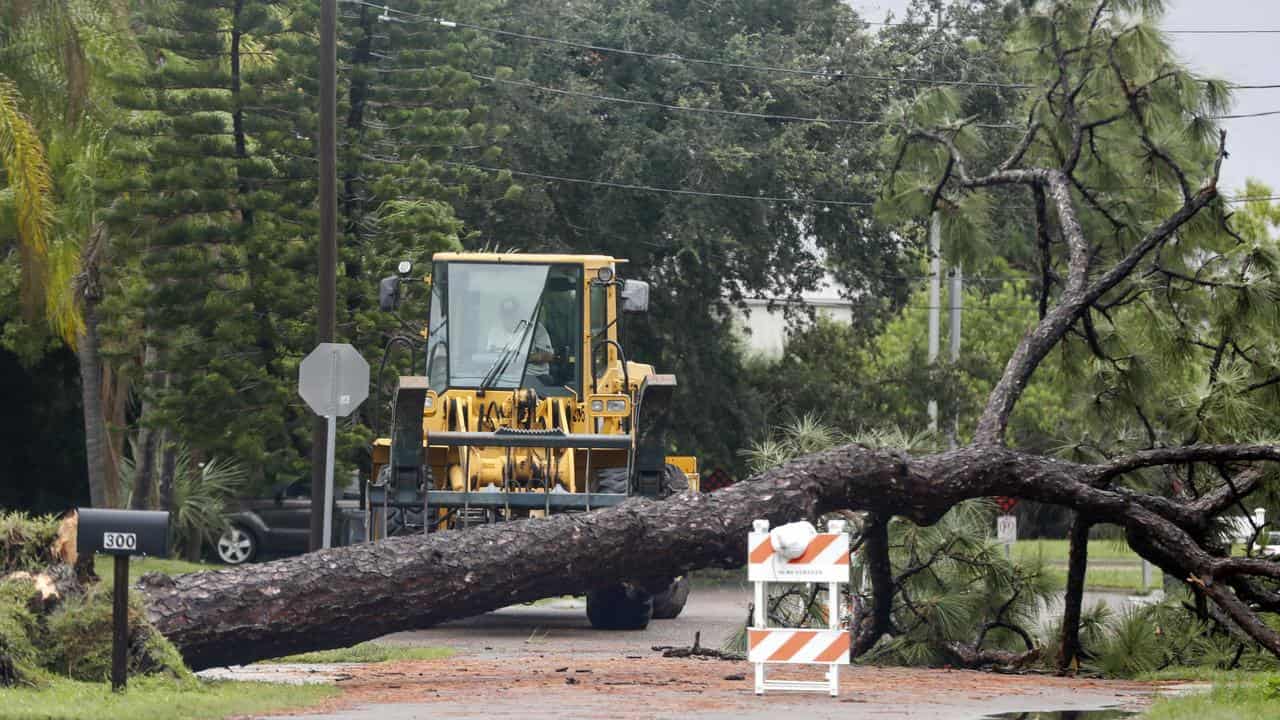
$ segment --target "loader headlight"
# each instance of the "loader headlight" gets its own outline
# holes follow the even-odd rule
[[[628,415],[630,410],[630,402],[626,395],[608,395],[604,396],[590,396],[588,405],[593,415],[609,417],[624,417]]]
[[[434,392],[428,392],[425,397],[424,402],[424,415],[433,415],[436,407],[436,401],[437,397]]]
[[[610,267],[600,267],[597,271],[597,280],[601,283],[609,283],[613,281],[614,277],[614,270]]]

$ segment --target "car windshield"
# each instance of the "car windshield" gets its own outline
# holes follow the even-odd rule
[[[581,271],[573,266],[518,263],[482,263],[454,262],[437,264],[434,271],[426,371],[433,389],[440,393],[449,387],[493,389],[535,388],[542,395],[562,395],[576,392],[574,338],[580,336],[579,326],[581,311],[577,297]]]

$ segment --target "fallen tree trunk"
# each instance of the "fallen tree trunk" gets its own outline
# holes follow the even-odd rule
[[[197,573],[173,578],[151,574],[141,584],[149,619],[180,651],[193,668],[243,663],[303,651],[332,648],[555,595],[575,593],[621,581],[665,577],[708,566],[737,567],[745,562],[746,536],[753,519],[765,518],[777,525],[842,509],[868,510],[931,524],[957,503],[970,498],[1005,495],[1071,507],[1093,520],[1123,526],[1134,549],[1169,573],[1192,578],[1251,638],[1280,656],[1280,636],[1228,587],[1233,580],[1280,579],[1280,562],[1213,557],[1195,538],[1206,533],[1213,515],[1225,508],[1242,488],[1207,495],[1192,504],[1095,485],[1130,469],[1168,463],[1227,458],[1236,461],[1280,460],[1280,449],[1269,446],[1199,446],[1139,454],[1100,465],[1081,465],[1018,452],[998,445],[978,445],[923,457],[850,445],[795,461],[721,491],[705,495],[685,494],[663,501],[637,500],[596,512],[488,525],[466,530],[396,538],[235,569]]]

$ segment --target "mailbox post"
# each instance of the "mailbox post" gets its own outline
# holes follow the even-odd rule
[[[128,580],[129,558],[134,555],[149,555],[161,557],[166,556],[169,525],[169,513],[160,511],[139,511],[96,509],[78,509],[77,552],[81,555],[100,553],[114,556],[113,617],[113,635],[111,680],[113,690],[122,691],[127,683],[128,616]]]

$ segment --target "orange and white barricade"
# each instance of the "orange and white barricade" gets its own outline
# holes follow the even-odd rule
[[[828,521],[828,532],[816,534],[793,558],[784,557],[775,538],[770,535],[768,520],[755,520],[748,541],[748,579],[754,583],[754,625],[748,629],[748,660],[755,664],[755,694],[763,694],[765,690],[828,691],[834,698],[838,693],[839,665],[848,664],[851,639],[850,631],[839,628],[840,585],[850,580],[850,560],[849,537],[844,533],[845,522],[837,520]],[[767,584],[771,582],[802,583],[822,583],[828,586],[828,629],[769,628],[767,624]],[[766,680],[767,663],[802,663],[827,665],[826,681]]]

